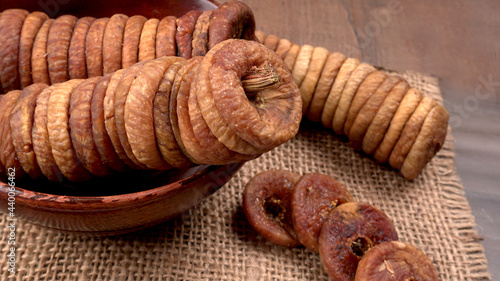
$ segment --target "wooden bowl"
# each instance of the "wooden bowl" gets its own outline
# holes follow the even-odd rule
[[[56,183],[26,178],[13,180],[12,182],[6,179],[0,182],[0,209],[9,215],[12,209],[12,218],[17,218],[60,231],[89,234],[116,234],[134,231],[160,223],[192,207],[220,188],[239,170],[243,164],[237,163],[223,166],[200,166],[181,171],[177,170],[163,172],[151,171],[139,171],[107,177],[83,183],[74,183],[66,182]],[[216,8],[215,2],[203,0],[178,1],[156,0],[39,0],[1,0],[0,11],[10,8],[20,8],[32,11],[43,11],[53,18],[66,13],[80,17],[84,16],[107,17],[117,13],[123,13],[130,16],[138,14],[148,17],[161,18],[168,15],[180,16],[192,9],[204,10]]]

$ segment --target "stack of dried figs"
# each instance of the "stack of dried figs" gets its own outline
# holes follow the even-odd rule
[[[272,170],[257,174],[247,184],[243,193],[243,208],[250,225],[264,238],[277,245],[288,247],[303,245],[310,250],[319,253],[323,265],[331,280],[438,280],[437,272],[429,258],[422,252],[410,244],[398,241],[397,231],[388,216],[379,209],[369,204],[355,201],[346,188],[332,177],[317,173],[306,174],[301,176],[286,170]]]
[[[412,88],[402,77],[379,70],[354,58],[347,58],[344,54],[337,52],[330,53],[325,48],[293,44],[288,40],[256,31],[257,38],[282,58],[301,91],[303,102],[303,115],[313,122],[321,122],[327,128],[331,128],[338,135],[347,137],[353,148],[373,156],[378,163],[387,163],[393,168],[399,170],[406,179],[415,179],[425,166],[442,147],[447,133],[449,115],[446,109],[432,98],[424,96],[419,90]]]
[[[164,170],[172,168],[183,168],[195,164],[209,164],[220,165],[253,159],[290,139],[297,133],[301,119],[301,102],[300,92],[290,73],[276,54],[255,41],[232,39],[217,44],[203,57],[198,56],[189,59],[167,56],[135,64],[125,70],[85,79],[75,79],[49,86],[39,82],[20,90],[11,91],[0,97],[0,161],[3,167],[16,168],[18,178],[25,172],[35,179],[43,175],[51,181],[59,181],[65,178],[71,181],[84,181],[94,176],[104,176],[117,171],[121,172],[131,169],[147,169]]]

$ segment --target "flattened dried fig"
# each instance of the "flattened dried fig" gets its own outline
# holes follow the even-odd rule
[[[139,55],[138,53],[139,62],[151,60],[155,59],[156,53],[155,47],[156,43],[157,28],[159,24],[159,20],[154,18],[153,18],[146,21],[143,27],[141,34],[139,45]]]
[[[308,69],[307,73],[300,87],[303,103],[302,112],[304,116],[307,113],[318,81],[320,77],[321,73],[326,62],[326,59],[329,53],[328,50],[322,47],[315,47],[312,54],[310,65]]]
[[[255,36],[258,41],[258,42],[262,43],[264,42],[266,37],[267,37],[267,34],[261,30],[256,30],[255,32]]]
[[[167,16],[160,21],[157,29],[156,40],[156,56],[157,58],[165,56],[176,56],[177,52],[175,37],[177,26],[176,24],[177,18],[173,16]]]
[[[255,175],[247,184],[243,192],[243,208],[248,221],[253,228],[263,237],[267,240],[275,244],[286,247],[295,247],[300,245],[292,226],[291,211],[291,192],[295,183],[300,177],[300,175],[284,170],[270,170]]]
[[[333,209],[342,204],[354,200],[352,196],[343,185],[333,178],[327,175],[316,173],[312,173],[301,176],[295,184],[292,192],[291,207],[293,227],[300,242],[311,251],[317,252],[319,247],[318,241],[322,225],[329,214]]]
[[[123,38],[122,61],[122,68],[125,69],[138,62],[138,56],[139,44],[142,31],[144,24],[147,20],[144,16],[136,15],[129,18],[126,23]]]
[[[50,28],[54,21],[53,19],[47,19],[43,24],[39,30],[35,38],[33,45],[31,60],[31,68],[33,83],[39,83],[50,84],[50,80],[48,70],[48,64],[46,55],[47,53],[47,47],[48,33]]]
[[[299,45],[295,44],[293,44],[283,60],[286,68],[290,71],[292,71],[294,66],[299,52],[301,47]]]
[[[390,219],[379,209],[369,204],[360,202],[348,202],[339,206],[333,210],[325,221],[321,230],[319,240],[319,250],[320,258],[325,269],[331,280],[354,280],[357,267],[359,262],[366,252],[376,245],[388,241],[393,241],[398,240],[398,235]]]
[[[421,250],[410,244],[398,241],[383,242],[369,250],[359,262],[355,277],[355,281],[384,281],[389,280],[434,281],[438,281],[439,279],[437,271],[432,262]]]
[[[74,16],[70,15],[64,15],[57,18],[51,26],[49,31],[47,45],[47,58],[49,74],[51,84],[60,83],[69,80],[68,65],[68,56],[70,43],[74,27],[78,19]]]
[[[87,74],[88,77],[101,76],[103,75],[103,41],[105,29],[109,21],[109,18],[99,18],[92,23],[87,34],[85,45],[86,55]]]
[[[70,79],[83,79],[87,78],[87,72],[85,52],[85,46],[87,35],[91,25],[95,18],[91,17],[83,17],[76,22],[75,26],[70,43],[68,57],[68,71]]]
[[[213,10],[209,10],[203,12],[198,18],[193,32],[192,41],[192,56],[205,56],[208,51],[208,33],[210,21]]]
[[[177,31],[175,36],[175,40],[177,45],[178,55],[183,58],[189,59],[192,55],[192,44],[193,34],[196,24],[198,18],[203,12],[196,10],[191,10],[185,14],[181,17],[177,19]]]
[[[103,39],[103,74],[105,75],[116,71],[122,68],[122,49],[124,32],[125,28],[128,18],[128,16],[121,14],[114,14],[109,20],[108,24],[106,26]]]
[[[285,58],[292,46],[292,44],[288,39],[282,38],[279,41],[275,52],[283,61]]]
[[[293,78],[296,84],[300,87],[305,77],[310,66],[313,50],[314,52],[314,47],[306,44],[307,45],[302,45],[296,58],[295,63],[292,70],[291,71]]]
[[[280,39],[278,36],[274,35],[270,34],[272,35],[267,36],[264,41],[263,44],[267,47],[273,51],[276,51],[278,44],[280,40]]]
[[[13,109],[21,92],[20,90],[13,90],[4,95],[0,103],[0,162],[5,169],[9,169],[10,168],[15,169],[15,175],[17,179],[24,175],[24,171],[21,164],[18,159],[12,140],[10,121],[10,116]]]

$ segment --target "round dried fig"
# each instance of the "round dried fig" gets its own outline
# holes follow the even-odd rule
[[[70,43],[68,57],[68,71],[70,79],[83,79],[87,78],[87,73],[85,53],[85,43],[88,31],[91,25],[95,18],[91,17],[84,17],[79,19],[76,23],[72,36]]]
[[[287,69],[290,71],[292,71],[294,66],[299,52],[301,47],[299,45],[295,44],[293,44],[283,60],[286,68]]]
[[[156,40],[156,56],[157,58],[165,56],[176,56],[177,52],[177,49],[175,40],[175,36],[177,28],[176,22],[177,18],[174,16],[167,16],[160,21],[157,29]]]
[[[310,45],[306,44],[307,45],[302,45],[299,51],[292,70],[291,71],[294,80],[296,84],[300,87],[304,79],[310,66],[313,50],[314,52],[314,47]]]
[[[243,208],[246,216],[251,226],[263,237],[267,240],[275,244],[286,247],[295,247],[301,245],[296,236],[293,226],[291,216],[291,192],[295,183],[300,177],[300,175],[284,170],[270,170],[255,175],[247,184],[243,192]]]
[[[138,62],[138,56],[139,44],[142,31],[144,25],[147,20],[144,16],[136,15],[129,18],[126,23],[123,37],[122,62],[122,68],[125,69]]]
[[[69,80],[68,65],[68,58],[70,42],[75,25],[78,19],[74,16],[70,15],[64,15],[57,18],[51,26],[49,31],[47,45],[47,56],[49,75],[51,84],[61,83]]]
[[[139,45],[139,51],[138,56],[139,62],[151,60],[155,59],[156,53],[155,47],[156,43],[156,38],[157,30],[160,20],[153,18],[146,21],[143,27],[141,34]]]
[[[203,13],[197,10],[191,10],[185,14],[181,17],[177,19],[177,31],[175,36],[175,40],[177,45],[178,54],[180,57],[188,59],[192,57],[192,43],[193,35],[198,17]]]
[[[437,271],[432,262],[421,250],[410,244],[398,241],[391,241],[382,243],[375,246],[368,251],[359,262],[354,281],[384,281],[388,280],[429,281],[438,281],[439,279]]]
[[[18,99],[21,93],[21,90],[13,90],[4,95],[0,103],[0,162],[5,169],[9,169],[10,168],[15,169],[15,177],[19,178],[24,175],[24,171],[15,151],[15,146],[13,145],[12,138],[10,122],[10,116],[12,111],[15,106]]]
[[[319,252],[320,258],[325,269],[331,280],[347,281],[354,279],[357,267],[359,262],[366,252],[376,245],[388,241],[394,241],[399,239],[396,230],[391,221],[381,210],[369,204],[360,202],[348,202],[339,206],[333,210],[325,221],[321,230],[319,238]]]
[[[333,209],[342,204],[354,200],[352,196],[341,183],[330,176],[318,173],[311,173],[302,176],[295,184],[292,193],[291,208],[293,227],[300,242],[311,251],[317,252],[319,247],[318,241],[322,225],[329,214]]]
[[[87,77],[102,76],[103,74],[103,41],[105,29],[109,21],[109,18],[100,18],[92,22],[86,37],[85,46],[85,54],[87,70]]]
[[[208,51],[208,33],[210,21],[213,10],[209,10],[203,12],[198,18],[193,32],[192,41],[192,56],[205,56]]]
[[[303,116],[307,113],[317,84],[329,53],[328,50],[322,47],[315,47],[312,54],[309,68],[305,77],[301,85],[300,86],[300,90],[302,95],[303,105]]]
[[[278,36],[274,35],[270,35],[266,37],[263,43],[264,45],[273,51],[276,51],[278,44],[280,40],[280,39]]]
[[[128,18],[128,16],[121,14],[115,14],[110,17],[108,24],[106,26],[103,38],[103,74],[105,75],[116,71],[122,68],[122,49],[124,33],[125,28]]]
[[[290,50],[292,46],[292,44],[288,39],[282,38],[279,41],[275,51],[278,56],[279,56],[283,61]]]
[[[262,43],[264,42],[266,37],[267,37],[267,34],[261,30],[256,30],[255,32],[255,36],[258,42]]]
[[[48,33],[50,28],[54,21],[54,19],[47,19],[43,24],[39,30],[35,38],[32,49],[31,62],[31,68],[33,83],[43,83],[49,85],[50,81],[48,70],[48,64],[46,55],[47,53],[47,47]]]

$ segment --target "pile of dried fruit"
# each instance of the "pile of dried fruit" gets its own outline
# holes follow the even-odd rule
[[[210,164],[219,165],[253,159],[290,139],[297,133],[301,118],[301,102],[300,93],[289,72],[275,53],[254,41],[234,39],[222,42],[211,49],[205,57],[196,57],[189,59],[168,56],[135,64],[129,68],[102,76],[85,79],[75,79],[50,86],[39,83],[0,96],[0,163],[5,167],[16,168],[18,178],[23,171],[35,178],[43,175],[53,181],[60,181],[63,177],[73,181],[84,181],[93,176],[104,176],[115,171],[124,171],[131,168],[165,170],[173,167],[183,168],[193,164]]]
[[[415,247],[407,243],[399,242],[397,232],[388,216],[377,208],[369,204],[355,201],[345,187],[333,178],[323,174],[315,173],[299,175],[286,170],[272,170],[257,174],[247,184],[243,193],[243,208],[250,225],[264,238],[277,245],[288,247],[295,247],[302,244],[308,249],[319,253],[323,265],[331,280],[438,280],[437,272],[429,258]]]
[[[301,91],[303,102],[303,115],[313,122],[321,121],[325,128],[332,128],[337,135],[346,136],[354,149],[360,150],[372,156],[378,163],[387,163],[393,168],[399,170],[406,179],[415,179],[425,166],[442,147],[447,133],[449,115],[445,108],[433,99],[425,96],[418,90],[411,87],[402,77],[379,70],[373,66],[353,58],[347,58],[344,54],[336,52],[330,53],[325,48],[293,44],[288,40],[256,31],[257,38],[282,58]]]

